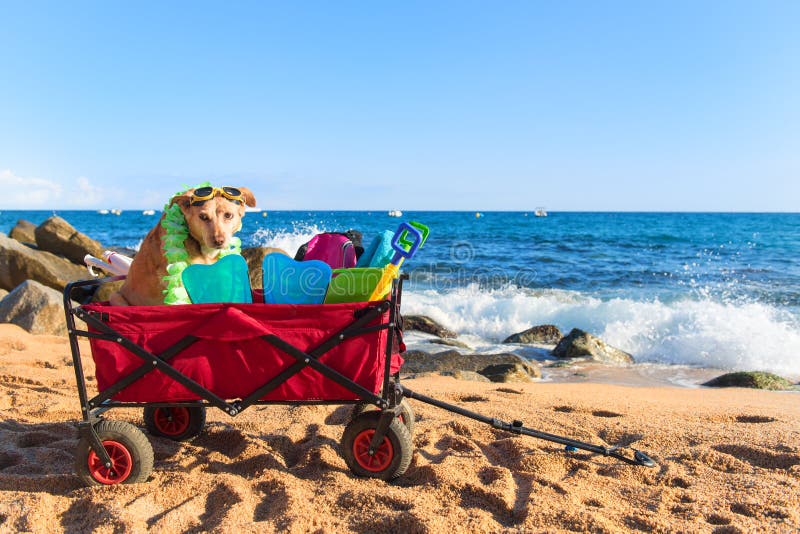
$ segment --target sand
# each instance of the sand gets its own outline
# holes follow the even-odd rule
[[[800,530],[800,396],[796,393],[577,383],[494,384],[459,381],[449,377],[429,376],[403,382],[410,388],[494,417],[523,420],[528,427],[602,444],[629,444],[646,451],[659,463],[656,469],[626,465],[614,459],[582,453],[565,453],[559,445],[528,437],[514,436],[413,400],[417,415],[414,458],[407,474],[393,483],[353,477],[339,454],[339,440],[351,408],[340,406],[255,406],[234,419],[210,409],[205,433],[185,444],[152,437],[156,467],[146,484],[83,488],[73,469],[79,408],[67,338],[30,335],[14,325],[1,324],[0,339],[0,531],[193,532],[376,532],[623,531],[790,532]],[[112,410],[106,417],[142,425],[140,410]]]

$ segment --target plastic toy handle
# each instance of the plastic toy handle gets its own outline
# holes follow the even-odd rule
[[[419,246],[421,248],[425,243],[427,239],[430,232],[429,228],[425,225],[416,221],[409,221],[409,224],[413,226],[418,229],[422,236],[422,240]]]
[[[404,222],[399,225],[392,239],[391,245],[395,252],[395,254],[391,261],[391,265],[399,266],[403,259],[412,258],[423,242],[423,237],[421,231],[408,223]],[[411,240],[407,239],[411,236]]]
[[[389,291],[393,279],[397,277],[399,273],[399,266],[391,263],[385,267],[381,278],[372,293],[369,299],[371,301],[381,300]]]
[[[114,275],[126,275],[128,270],[126,269],[121,269],[114,265],[107,263],[100,259],[95,257],[90,254],[85,254],[84,261],[91,276],[95,277],[100,276],[95,273],[92,267],[96,267],[104,270]]]
[[[428,228],[422,224],[413,222],[409,223],[404,222],[399,225],[392,239],[391,245],[395,253],[390,263],[384,267],[384,271],[379,282],[376,286],[370,297],[370,301],[375,301],[384,298],[390,291],[392,280],[398,276],[400,267],[404,260],[412,257],[423,244],[427,237],[428,233]]]

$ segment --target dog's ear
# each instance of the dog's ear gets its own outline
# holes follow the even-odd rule
[[[177,203],[184,214],[186,214],[186,212],[190,206],[191,202],[191,195],[194,190],[192,189],[184,193],[179,195],[174,196],[169,203],[169,207]]]
[[[242,192],[245,202],[246,206],[251,207],[256,207],[256,200],[252,192],[249,188],[245,187],[237,187]]]

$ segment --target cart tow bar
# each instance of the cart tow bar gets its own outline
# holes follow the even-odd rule
[[[498,429],[517,434],[525,435],[565,445],[568,451],[580,449],[615,458],[629,464],[650,467],[656,467],[656,463],[645,453],[631,448],[634,454],[631,458],[619,452],[620,448],[615,446],[607,447],[591,444],[564,437],[535,430],[524,427],[522,422],[517,420],[510,423],[496,418],[488,417],[436,399],[425,395],[414,392],[398,384],[394,387],[400,388],[402,395],[484,423]]]

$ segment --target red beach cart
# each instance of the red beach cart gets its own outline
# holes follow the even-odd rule
[[[407,398],[419,400],[513,433],[523,434],[613,457],[631,464],[653,466],[652,460],[637,450],[631,459],[616,448],[593,445],[525,428],[519,420],[508,424],[411,391],[399,383],[403,347],[400,308],[404,275],[394,282],[388,298],[383,301],[319,305],[237,304],[199,304],[168,306],[113,307],[105,303],[74,305],[71,295],[123,277],[87,280],[69,284],[64,290],[64,304],[82,416],[75,471],[87,485],[143,482],[153,469],[153,448],[144,432],[130,423],[105,419],[106,412],[121,407],[142,407],[145,427],[150,435],[180,441],[191,439],[203,431],[206,408],[217,407],[233,417],[251,406],[270,404],[356,404],[352,420],[344,427],[340,451],[353,474],[390,480],[404,474],[412,459],[414,414]],[[88,337],[96,370],[97,394],[90,396],[82,364],[78,338]],[[88,329],[78,329],[76,318],[84,321]]]

